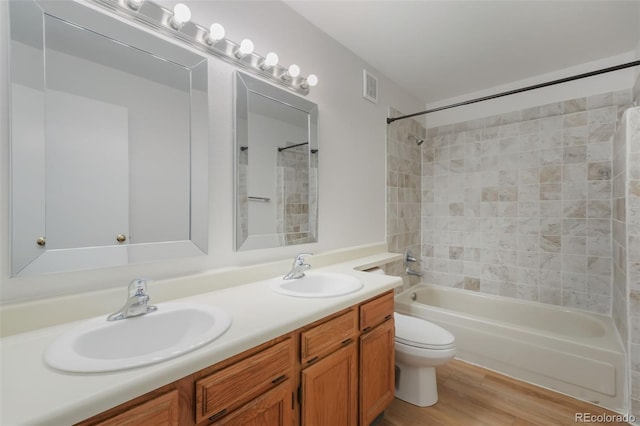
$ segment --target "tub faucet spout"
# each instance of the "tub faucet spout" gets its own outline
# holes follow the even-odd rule
[[[129,284],[128,288],[129,296],[121,309],[107,317],[107,321],[112,321],[124,319],[149,313],[157,310],[157,306],[148,305],[150,297],[146,293],[146,280],[142,279],[135,279]]]
[[[422,272],[415,271],[413,270],[409,267],[406,268],[406,272],[408,275],[417,276],[422,276]]]

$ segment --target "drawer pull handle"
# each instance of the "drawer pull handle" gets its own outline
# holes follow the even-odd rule
[[[350,338],[347,339],[341,342],[342,345],[344,346],[352,342],[352,339]]]
[[[209,417],[209,420],[212,421],[216,420],[220,418],[226,414],[227,410],[226,408]]]
[[[282,382],[286,379],[286,375],[282,375],[276,378],[277,379],[272,380],[272,384],[278,384]]]
[[[370,326],[365,328],[361,331],[365,332],[369,331],[371,328]]]
[[[318,356],[316,356],[312,358],[307,361],[308,364],[310,364],[318,360]]]
[[[385,320],[387,320],[391,318],[392,316],[392,314],[388,314],[390,315],[385,316]]]

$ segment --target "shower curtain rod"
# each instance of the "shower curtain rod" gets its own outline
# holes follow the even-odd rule
[[[558,84],[602,74],[619,70],[635,66],[640,66],[640,59],[632,62],[606,68],[590,72],[580,74],[543,83],[533,85],[488,96],[478,98],[445,106],[406,115],[397,117],[393,117],[386,118],[387,125],[393,123],[394,121],[431,113],[484,101],[515,94]]]
[[[301,146],[306,145],[309,143],[307,142],[302,142],[304,143],[300,143],[292,145],[291,145],[284,147],[278,147],[278,152],[282,152],[282,151]]]

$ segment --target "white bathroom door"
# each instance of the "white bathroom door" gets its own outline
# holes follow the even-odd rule
[[[128,108],[57,91],[46,90],[46,250],[114,245],[119,244],[117,240],[118,234],[129,235],[129,160],[128,137]]]

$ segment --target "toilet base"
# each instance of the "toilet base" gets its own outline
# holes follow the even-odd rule
[[[424,407],[434,405],[438,400],[435,367],[413,367],[397,363],[398,371],[397,372],[399,377],[396,377],[396,397],[402,400],[417,406]]]

